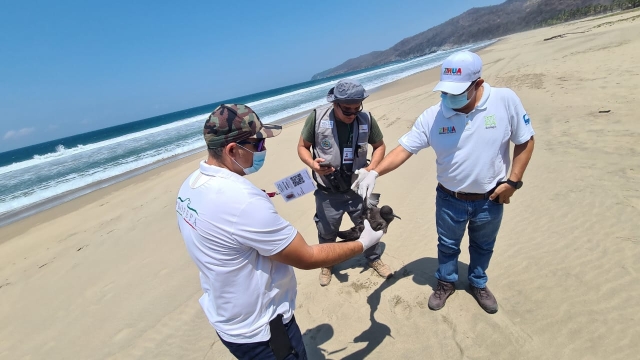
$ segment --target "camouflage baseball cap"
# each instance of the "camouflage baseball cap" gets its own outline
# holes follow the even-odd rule
[[[249,106],[241,104],[221,104],[211,113],[205,123],[203,132],[205,141],[208,148],[217,148],[224,147],[229,144],[250,138],[255,138],[260,139],[274,137],[280,134],[283,126],[268,124],[262,124],[258,116]]]

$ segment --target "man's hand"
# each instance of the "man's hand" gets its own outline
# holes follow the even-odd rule
[[[365,177],[369,174],[369,170],[363,168],[361,169],[357,169],[354,173],[358,175],[358,177],[351,187],[352,190],[357,192],[360,184]]]
[[[510,204],[510,197],[515,193],[516,189],[507,183],[503,183],[497,187],[495,191],[490,196],[490,200],[494,201],[497,197],[497,202],[501,204]]]
[[[325,162],[325,159],[321,158],[316,158],[313,162],[311,167],[313,171],[314,171],[320,175],[324,176],[335,171],[335,170],[332,166],[328,167],[321,167],[320,164],[321,163]]]
[[[363,252],[372,246],[373,246],[379,242],[384,234],[383,230],[375,231],[371,228],[369,221],[365,219],[364,222],[364,229],[361,234],[360,237],[357,241],[363,244]]]
[[[362,198],[366,200],[372,194],[375,184],[376,179],[380,175],[374,170],[370,170],[362,180],[360,180],[357,192]]]

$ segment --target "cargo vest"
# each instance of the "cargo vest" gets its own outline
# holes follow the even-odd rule
[[[329,107],[328,109],[320,108],[314,110],[315,114],[314,150],[314,158],[323,158],[333,166],[336,171],[334,175],[341,174],[340,170],[343,166],[343,160],[350,161],[349,156],[345,159],[345,155],[340,147],[336,123],[333,108]],[[360,111],[352,124],[353,127],[351,143],[352,145],[350,149],[345,149],[347,153],[351,151],[353,164],[352,168],[352,172],[367,166],[367,156],[369,136],[371,128],[371,117],[369,112]],[[331,189],[332,187],[327,176],[321,176],[313,171],[313,176],[317,183],[323,187]],[[351,185],[358,176],[354,174],[347,180]]]

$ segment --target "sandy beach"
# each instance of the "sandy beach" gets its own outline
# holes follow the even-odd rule
[[[427,308],[427,300],[436,282],[437,239],[434,221],[436,176],[433,150],[427,148],[396,171],[377,180],[376,191],[381,193],[381,203],[391,205],[402,220],[393,223],[383,241],[386,247],[382,258],[397,272],[392,280],[382,281],[360,256],[337,266],[338,271],[328,288],[318,286],[318,271],[296,270],[298,289],[296,318],[303,332],[310,359],[632,359],[640,357],[640,185],[640,133],[634,108],[640,101],[640,11],[569,23],[509,36],[479,52],[484,62],[483,78],[494,87],[511,87],[521,98],[536,132],[536,148],[523,184],[507,207],[488,274],[490,286],[500,305],[498,314],[487,315],[465,290],[468,252],[461,253],[458,290],[437,313]],[[178,187],[206,154],[201,152],[0,228],[0,359],[232,359],[207,321],[197,301],[201,294],[197,269],[188,256],[178,230],[174,208]],[[430,91],[438,80],[438,68],[385,85],[364,103],[379,122],[390,151],[422,111],[438,101],[439,95]],[[304,168],[295,150],[302,122],[287,126],[282,135],[269,141],[265,168],[248,178],[259,187],[273,192],[275,181]],[[288,203],[274,197],[276,210],[300,231],[310,245],[317,243],[312,195]],[[547,41],[543,39],[568,33],[573,33]],[[346,217],[342,227],[351,226]]]

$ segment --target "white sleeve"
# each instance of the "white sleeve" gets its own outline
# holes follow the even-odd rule
[[[401,146],[406,150],[415,155],[421,150],[430,147],[429,138],[429,128],[427,120],[428,116],[428,110],[422,113],[415,122],[411,130],[400,138],[398,141]]]
[[[271,256],[277,254],[289,245],[293,241],[298,231],[287,221],[280,216],[271,202],[266,198],[258,197],[248,202],[239,213],[232,232],[233,237],[241,244],[256,249],[262,256]]]
[[[521,101],[517,95],[512,90],[508,89],[507,100],[510,124],[511,126],[511,131],[510,140],[517,145],[527,142],[535,133],[531,125],[531,121],[523,106]]]

